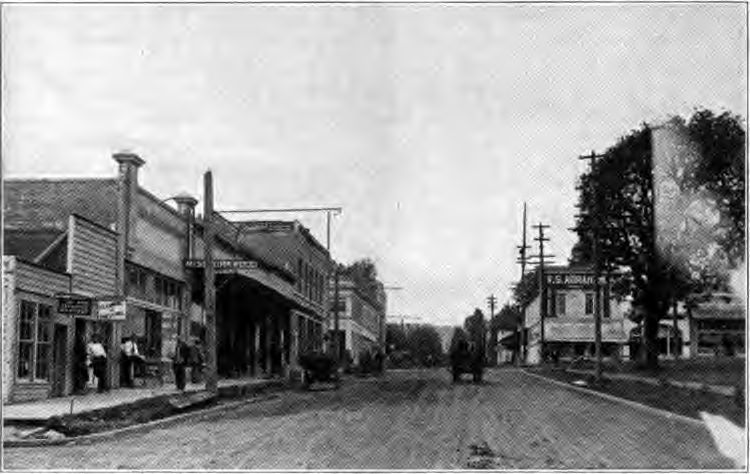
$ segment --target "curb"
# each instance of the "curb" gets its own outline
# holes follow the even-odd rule
[[[638,409],[676,421],[684,422],[692,425],[696,427],[705,427],[704,421],[698,419],[678,414],[665,410],[653,407],[637,402],[612,395],[581,387],[576,386],[547,377],[522,370],[525,374],[566,388],[571,390],[593,395]]]
[[[140,424],[136,424],[113,430],[74,437],[69,437],[57,439],[31,439],[3,440],[3,448],[32,447],[87,444],[99,441],[114,439],[127,434],[147,432],[153,429],[171,425],[192,417],[201,418],[227,409],[231,409],[242,405],[256,403],[277,398],[279,394],[272,393],[268,394],[259,394],[251,398],[203,409],[180,414]]]
[[[735,396],[737,387],[733,386],[711,384],[689,381],[682,381],[671,379],[664,379],[663,381],[657,378],[634,376],[622,377],[617,374],[614,374],[609,377],[613,379],[631,380],[638,381],[656,386],[665,383],[672,386],[682,388],[698,391],[706,391],[720,395],[727,396]],[[595,372],[575,369],[566,369],[566,372],[584,375],[591,375]]]

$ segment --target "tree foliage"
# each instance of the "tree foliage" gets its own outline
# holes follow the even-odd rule
[[[682,255],[689,242],[696,242],[695,237],[680,241],[673,239],[664,246],[656,232],[657,210],[655,206],[653,130],[644,125],[621,139],[602,156],[590,170],[580,178],[578,241],[572,253],[572,263],[593,263],[593,238],[597,243],[603,269],[625,269],[625,276],[614,290],[622,296],[632,296],[634,305],[643,309],[635,314],[644,319],[647,365],[654,368],[658,363],[656,347],[658,324],[674,301],[681,300],[708,280],[685,262],[696,262],[697,251],[705,250],[706,242],[699,238],[700,246],[686,258]],[[710,192],[719,203],[720,227],[716,241],[728,258],[735,259],[744,254],[744,131],[739,119],[728,114],[716,115],[708,111],[698,111],[687,124],[687,143],[694,143],[698,153],[672,153],[674,159],[664,167],[667,178],[673,180],[679,195],[689,192]],[[680,210],[670,208],[670,213],[659,215],[659,226]],[[675,200],[663,194],[659,203]],[[659,180],[660,194],[664,187]]]
[[[439,334],[435,327],[428,325],[420,325],[408,331],[406,337],[408,350],[410,351],[413,361],[422,366],[428,367],[441,364],[443,359],[443,353],[441,339]]]
[[[386,346],[388,351],[406,350],[407,346],[407,341],[406,334],[400,324],[388,323],[386,326]]]
[[[518,306],[524,307],[529,305],[539,293],[539,283],[538,270],[534,270],[523,275],[520,281],[513,289],[513,299]]]

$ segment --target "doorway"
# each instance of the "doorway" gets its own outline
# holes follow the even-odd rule
[[[61,324],[54,324],[53,352],[53,374],[52,397],[64,396],[65,392],[67,376],[67,361],[66,354],[68,353],[67,348],[67,333],[68,329],[67,325]]]

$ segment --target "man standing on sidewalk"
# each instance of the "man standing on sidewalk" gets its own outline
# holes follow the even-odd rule
[[[126,387],[133,388],[134,386],[133,376],[134,368],[134,363],[138,355],[138,349],[134,337],[127,337],[122,338],[121,351],[121,377],[120,377],[122,385]]]
[[[87,344],[87,352],[92,363],[94,374],[97,380],[97,391],[101,393],[108,390],[106,378],[107,361],[106,352],[101,342],[101,338],[97,333],[92,337],[92,341]]]
[[[186,379],[186,368],[189,358],[189,349],[187,345],[180,336],[178,337],[173,356],[173,368],[175,377],[175,381],[177,389],[182,391],[185,389]]]

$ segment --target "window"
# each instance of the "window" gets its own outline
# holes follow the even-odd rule
[[[52,331],[52,309],[50,305],[21,300],[19,324],[19,346],[17,373],[19,379],[32,380],[36,379],[45,380],[49,379],[49,368],[51,353]]]
[[[128,266],[127,272],[128,276],[127,281],[126,295],[178,310],[182,308],[182,283],[160,275],[148,270],[134,266]]]
[[[298,259],[297,264],[297,279],[296,283],[297,289],[300,293],[302,293],[303,285],[303,263],[302,259]]]
[[[564,316],[566,313],[566,293],[556,293],[556,309],[555,314],[558,316]]]
[[[585,296],[585,314],[588,315],[592,315],[594,312],[594,294],[592,293],[586,293]]]

